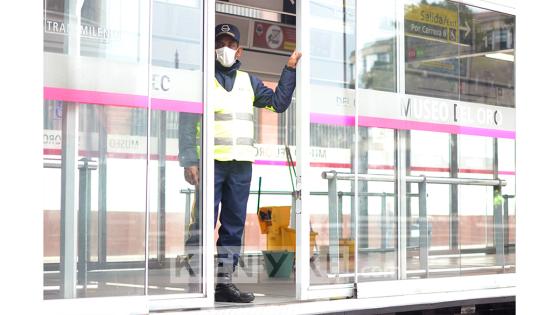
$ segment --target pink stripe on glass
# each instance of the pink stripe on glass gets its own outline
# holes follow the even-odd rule
[[[200,102],[182,101],[174,100],[160,99],[152,98],[151,103],[151,108],[156,110],[160,110],[180,112],[186,112],[200,114],[204,112],[203,104]]]
[[[334,115],[328,114],[314,113],[310,113],[310,123],[326,124],[333,125],[352,126],[355,124],[355,120],[354,116]]]
[[[270,165],[283,166],[287,166],[288,164],[287,162],[283,161],[264,160],[263,160],[256,160],[255,159],[254,164],[259,165]],[[295,161],[294,164],[295,166]]]
[[[418,130],[458,134],[472,135],[501,138],[515,139],[515,131],[508,131],[464,126],[413,121],[363,116],[358,116],[358,126],[375,127],[393,129]],[[320,113],[311,113],[310,118],[311,123],[347,126],[353,126],[356,119],[352,116],[324,114]]]
[[[414,121],[383,118],[360,116],[358,119],[359,126],[363,126],[385,128],[411,130],[419,130],[439,132],[457,134],[474,135],[490,137],[515,139],[515,131],[507,131],[472,127],[444,124],[440,124]]]
[[[148,108],[148,97],[140,95],[113,93],[97,91],[78,90],[59,88],[44,87],[44,99],[65,101],[72,102],[91,104],[144,108]],[[202,102],[183,101],[151,98],[151,108],[155,110],[161,110],[181,112],[187,112],[199,114],[203,113],[203,106]]]
[[[147,108],[148,100],[147,96],[128,94],[112,93],[96,91],[79,90],[59,88],[44,87],[44,98],[51,100],[58,100],[72,102],[94,104],[119,106],[136,107]]]

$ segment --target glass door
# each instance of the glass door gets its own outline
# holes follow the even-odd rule
[[[397,138],[398,132],[391,120],[380,118],[399,107],[396,95],[398,86],[397,75],[397,46],[396,1],[373,2],[369,1],[357,1],[357,44],[356,55],[357,87],[356,108],[358,120],[356,139],[358,143],[356,152],[357,162],[357,208],[355,220],[357,228],[357,282],[367,282],[398,279],[398,271],[398,206],[396,178],[397,172]]]
[[[357,1],[357,62],[363,70],[359,71],[356,104],[358,128],[358,190],[369,198],[372,183],[385,181],[395,185],[379,186],[385,198],[395,193],[392,221],[387,221],[387,211],[392,207],[384,202],[379,207],[382,220],[370,220],[372,202],[358,194],[358,262],[357,289],[358,297],[373,297],[514,286],[514,278],[507,274],[515,271],[514,239],[515,205],[515,129],[514,38],[515,18],[507,14],[449,1],[400,0],[381,4]],[[372,159],[388,161],[388,165],[369,174]],[[375,248],[375,234],[381,240],[383,252]],[[375,280],[394,280],[379,284]],[[381,177],[381,171],[390,175],[386,178]],[[388,237],[395,243],[384,242]]]
[[[149,3],[121,1],[78,1],[49,0],[44,3],[44,166],[44,242],[44,300],[121,296],[143,296],[145,288],[145,204],[146,184],[148,77],[149,62],[148,55],[150,8]]]
[[[206,161],[209,144],[206,131],[209,125],[202,106],[211,97],[204,88],[213,78],[213,57],[209,62],[204,51],[213,51],[213,37],[210,42],[201,34],[214,33],[214,3],[205,6],[201,1],[156,1],[151,2],[46,0],[44,4],[44,183],[44,307],[59,311],[87,308],[100,314],[113,312],[117,309],[134,313],[146,313],[150,310],[213,305],[213,253],[212,220],[201,216],[199,211],[212,197],[212,172],[211,164]],[[183,174],[184,151],[190,152],[200,173],[199,185],[194,186],[186,182]],[[180,144],[181,132],[192,132],[192,145],[186,151]],[[186,228],[198,214],[200,225],[192,229]],[[191,268],[186,268],[184,256],[197,256],[188,262]],[[184,246],[188,239],[196,239],[191,246]],[[110,299],[112,303],[98,303]]]
[[[311,126],[298,129],[297,141],[298,181],[296,209],[298,298],[303,299],[354,295],[350,290],[356,285],[358,297],[365,297],[448,291],[478,286],[493,287],[498,275],[500,286],[511,286],[513,277],[501,274],[514,271],[513,223],[515,219],[514,168],[515,115],[514,92],[514,18],[509,15],[449,1],[398,0],[380,1],[314,1],[298,4],[298,17],[307,23],[298,23],[298,45],[304,53],[298,80],[298,126]],[[478,276],[475,280],[455,281],[458,276]]]
[[[214,71],[208,68],[208,56],[213,56],[204,44],[213,44],[213,37],[205,38],[202,34],[213,34],[213,23],[204,18],[213,14],[213,9],[204,7],[203,1],[192,0],[168,2],[155,0],[152,4],[150,59],[150,85],[151,89],[147,132],[149,140],[147,213],[147,276],[148,280],[147,293],[150,297],[150,309],[155,310],[176,307],[198,306],[213,303],[213,276],[213,217],[200,210],[209,207],[206,200],[213,200],[207,187],[206,167],[213,165],[205,161],[207,150],[205,142],[208,123],[203,115],[206,111],[204,89],[210,85],[205,83],[205,75]],[[205,15],[207,8],[211,14]]]
[[[355,66],[356,20],[355,1],[310,1],[299,4],[298,17],[306,19],[306,23],[297,23],[299,30],[298,43],[304,59],[300,69],[296,94],[298,107],[298,137],[297,141],[298,181],[300,192],[296,213],[298,217],[297,280],[299,286],[298,297],[302,299],[341,296],[351,296],[355,279],[355,260],[356,230],[353,219],[356,214],[355,196],[360,189],[356,187],[354,174],[357,170],[354,141],[356,124],[355,114]]]

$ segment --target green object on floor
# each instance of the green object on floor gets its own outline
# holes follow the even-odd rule
[[[295,252],[285,251],[263,251],[263,254],[265,262],[265,266],[268,276],[272,278],[289,278],[292,272],[294,256]]]

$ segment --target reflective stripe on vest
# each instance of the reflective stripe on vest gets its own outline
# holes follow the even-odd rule
[[[233,88],[230,92],[226,91],[219,83],[215,78],[214,131],[214,159],[221,161],[229,161],[233,160],[242,161],[254,161],[256,150],[253,145],[254,141],[253,105],[254,99],[254,94],[248,73],[238,70],[236,76]]]
[[[235,116],[235,118],[241,120],[246,120],[253,121],[253,113],[239,113],[231,114],[219,113],[215,113],[215,117],[214,120],[217,121],[222,121],[233,120]]]

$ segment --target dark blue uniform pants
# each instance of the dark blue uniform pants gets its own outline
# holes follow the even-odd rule
[[[232,273],[237,264],[240,251],[246,216],[247,203],[249,195],[252,173],[252,162],[242,161],[215,161],[214,166],[215,177],[214,198],[214,228],[216,225],[218,218],[219,205],[221,204],[221,210],[219,216],[221,225],[218,232],[219,237],[217,241],[218,257],[218,272]]]
[[[214,161],[215,180],[214,203],[214,227],[216,227],[220,205],[221,203],[221,210],[219,217],[221,225],[218,232],[219,236],[217,241],[218,257],[218,272],[232,273],[237,265],[245,223],[246,215],[247,203],[249,195],[252,172],[252,162],[240,161]],[[189,227],[189,236],[185,244],[187,246],[201,246],[200,237],[200,224],[199,219],[198,196],[199,190],[197,189],[197,195],[195,205],[195,219]]]

